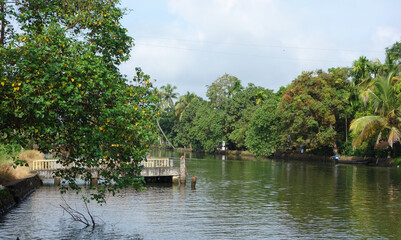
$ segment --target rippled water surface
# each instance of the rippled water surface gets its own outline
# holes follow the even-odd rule
[[[107,204],[101,207],[93,203],[89,207],[97,218],[98,225],[94,230],[72,221],[68,215],[58,206],[62,200],[57,188],[48,185],[40,188],[25,201],[0,219],[0,239],[48,239],[401,239],[401,200],[400,196],[401,182],[401,169],[347,166],[307,162],[257,161],[229,159],[223,161],[221,156],[186,156],[189,177],[196,175],[198,179],[196,190],[192,190],[190,184],[183,186],[169,184],[148,186],[147,190],[140,192],[126,190],[116,196],[108,198]],[[72,207],[84,209],[79,195],[70,193],[63,196]],[[170,153],[175,160],[178,165],[178,155]],[[164,156],[168,153],[155,153]]]

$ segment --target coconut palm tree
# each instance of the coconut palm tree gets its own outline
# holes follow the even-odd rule
[[[370,73],[373,74],[373,78],[376,78],[383,70],[383,64],[378,59],[374,59],[374,60],[369,61],[367,65],[367,68]]]
[[[171,84],[167,84],[166,86],[163,86],[160,88],[164,90],[162,91],[161,91],[156,88],[154,91],[154,95],[158,97],[160,100],[159,105],[160,103],[160,109],[161,111],[165,111],[165,109],[169,107],[170,100],[172,105],[172,101],[171,98],[175,98],[177,97],[177,93],[172,92],[176,89],[176,86],[172,87]],[[176,148],[171,144],[171,143],[165,134],[159,123],[158,119],[156,119],[157,126],[169,145],[174,149]]]
[[[174,107],[174,103],[173,100],[178,98],[178,93],[174,92],[177,88],[176,86],[172,86],[169,82],[167,85],[161,87],[160,89],[161,89],[163,94],[163,98],[162,99],[164,103],[164,107]]]
[[[350,126],[350,130],[358,134],[353,142],[353,146],[354,148],[373,135],[378,133],[377,143],[381,140],[386,138],[391,148],[395,142],[401,142],[401,99],[399,91],[397,89],[398,81],[399,77],[394,77],[398,70],[393,70],[386,75],[388,76],[379,76],[374,80],[372,85],[375,89],[367,89],[367,95],[373,106],[375,111],[375,115],[361,117],[352,121]]]
[[[154,96],[157,96],[159,99],[159,104],[158,102],[161,111],[164,111],[165,107],[165,102],[163,100],[163,92],[161,91],[157,88],[155,88],[153,92]]]
[[[182,116],[185,111],[187,107],[189,107],[194,99],[198,98],[199,97],[195,94],[188,91],[186,94],[187,95],[180,96],[179,100],[176,105],[175,108],[175,115],[178,116],[180,121],[182,118]]]

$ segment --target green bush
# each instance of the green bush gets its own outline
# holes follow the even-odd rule
[[[10,159],[11,161],[11,157],[14,156],[18,155],[21,151],[21,146],[18,144],[0,144],[0,163],[9,161]]]
[[[16,155],[17,154],[21,151],[21,145],[17,144],[0,144],[0,154]]]
[[[393,163],[393,166],[397,166],[401,165],[401,157],[399,157],[395,159]]]

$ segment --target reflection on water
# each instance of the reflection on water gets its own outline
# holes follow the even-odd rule
[[[268,238],[281,239],[353,239],[380,238],[401,239],[401,194],[401,169],[347,166],[301,162],[263,161],[250,161],[230,159],[222,160],[221,156],[212,156],[193,154],[186,157],[189,177],[198,176],[197,190],[191,190],[190,183],[185,186],[167,184],[161,185],[149,185],[147,190],[140,192],[127,190],[114,197],[109,197],[106,205],[101,207],[91,203],[90,208],[97,217],[98,226],[93,230],[72,221],[57,205],[63,203],[58,190],[52,186],[45,186],[39,189],[27,200],[0,219],[0,239],[14,239],[18,236],[22,239],[211,239],[264,239]],[[64,196],[68,203],[73,207],[84,209],[79,195],[72,193]],[[174,157],[177,165],[180,153],[154,152],[153,156]]]

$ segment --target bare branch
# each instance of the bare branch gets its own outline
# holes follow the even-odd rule
[[[79,222],[83,223],[86,227],[90,226],[92,224],[93,229],[96,225],[96,223],[94,217],[91,213],[89,209],[86,201],[84,201],[84,203],[88,216],[89,214],[90,220],[90,222],[88,219],[84,214],[72,208],[66,201],[62,196],[63,203],[65,204],[60,204],[59,206],[72,217],[73,220]]]

